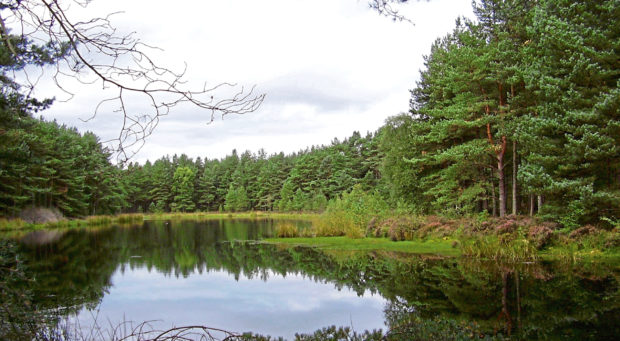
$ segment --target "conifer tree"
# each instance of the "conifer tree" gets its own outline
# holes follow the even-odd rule
[[[171,210],[174,212],[191,212],[195,210],[195,205],[193,201],[194,187],[195,175],[195,171],[192,167],[186,166],[180,166],[175,170],[172,181],[172,190],[173,200],[171,206]]]

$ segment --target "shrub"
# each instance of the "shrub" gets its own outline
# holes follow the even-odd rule
[[[313,223],[314,228],[315,226],[317,236],[341,236],[345,235],[345,230],[347,230],[347,226],[350,222],[345,216],[345,212],[338,210],[329,210],[324,213],[317,219]]]
[[[412,220],[407,218],[395,218],[384,221],[382,225],[382,229],[387,236],[393,241],[397,241],[412,240],[414,236],[415,232],[419,226],[416,224],[414,224]]]
[[[326,210],[321,216],[316,223],[317,235],[326,236],[337,236],[346,235],[352,238],[360,238],[364,236],[368,228],[369,222],[373,219],[380,219],[387,213],[387,204],[376,194],[363,191],[361,186],[356,185],[350,193],[343,193],[342,197],[331,200],[328,204]]]
[[[549,227],[542,225],[536,225],[530,227],[527,234],[527,239],[534,244],[535,247],[539,250],[543,248],[548,245],[551,240],[553,236],[553,231]]]
[[[578,239],[584,236],[589,235],[596,233],[596,229],[594,226],[590,225],[586,225],[584,226],[579,228],[573,231],[569,234],[569,238],[574,239]]]

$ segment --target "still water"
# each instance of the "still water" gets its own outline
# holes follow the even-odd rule
[[[273,335],[292,338],[296,332],[312,333],[317,328],[333,324],[357,326],[367,328],[384,328],[382,310],[386,300],[380,296],[367,293],[360,296],[348,289],[337,290],[333,284],[317,282],[303,275],[295,274],[285,276],[270,271],[264,272],[264,278],[240,276],[238,278],[224,270],[215,270],[198,272],[182,277],[167,276],[155,271],[150,271],[144,267],[136,267],[123,273],[118,271],[112,275],[111,287],[98,308],[98,319],[117,325],[125,320],[134,321],[151,321],[150,325],[164,330],[172,326],[205,325],[236,332],[249,331],[266,335]],[[84,308],[79,315],[80,325],[89,326],[93,323],[93,312]]]
[[[359,331],[377,329],[400,331],[404,328],[409,335],[450,335],[510,337],[514,339],[611,339],[620,334],[619,266],[600,264],[577,265],[554,263],[517,264],[500,264],[463,259],[378,252],[356,253],[327,253],[304,247],[287,248],[253,242],[273,235],[275,222],[268,220],[212,220],[208,221],[151,221],[139,226],[125,227],[113,226],[94,230],[38,231],[18,237],[20,255],[35,280],[27,284],[36,304],[43,309],[54,309],[70,316],[86,329],[96,320],[100,325],[148,321],[157,329],[196,324],[239,332],[247,331],[290,339],[297,333],[309,333],[330,325],[347,326]]]

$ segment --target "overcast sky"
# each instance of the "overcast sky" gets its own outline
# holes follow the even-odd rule
[[[289,153],[313,145],[329,144],[335,137],[343,139],[356,130],[364,134],[380,127],[388,117],[408,110],[409,89],[414,87],[423,66],[423,56],[429,53],[432,42],[451,31],[458,16],[473,17],[470,0],[439,0],[412,2],[399,8],[414,24],[394,22],[369,9],[367,0],[176,0],[94,0],[87,10],[94,15],[123,11],[113,17],[113,24],[122,32],[134,31],[142,41],[162,48],[164,52],[155,54],[159,63],[174,69],[182,69],[187,62],[189,84],[232,82],[248,86],[257,85],[257,91],[266,93],[267,97],[258,111],[240,116],[227,116],[208,125],[209,114],[190,107],[181,107],[166,116],[134,160],[138,161],[153,160],[167,154],[184,153],[192,157],[220,158],[230,153],[234,147],[239,151],[264,149],[270,154],[282,151]],[[117,136],[120,122],[118,113],[102,112],[93,120],[83,124],[79,119],[90,117],[97,103],[104,97],[100,86],[72,88],[76,95],[70,102],[57,102],[43,115],[77,127],[81,131],[92,130],[104,140]]]

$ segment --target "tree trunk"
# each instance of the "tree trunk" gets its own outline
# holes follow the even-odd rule
[[[519,273],[517,270],[514,277],[515,279],[516,295],[517,315],[517,327],[519,332],[522,328],[521,317],[521,310],[520,291],[520,287],[519,282],[520,284],[520,278]]]
[[[491,179],[492,189],[492,214],[493,216],[497,216],[497,211],[496,206],[497,208],[496,202],[495,185],[493,179]]]
[[[517,215],[518,211],[518,202],[519,198],[518,197],[517,174],[518,170],[517,157],[517,145],[516,141],[513,141],[513,163],[512,186],[512,213],[513,215]]]
[[[537,197],[538,205],[538,213],[540,214],[542,211],[543,200],[542,195],[538,195]]]
[[[499,182],[499,205],[500,217],[504,217],[506,213],[506,196],[505,189],[504,158],[506,150],[507,142],[506,136],[502,136],[499,150],[495,150],[497,161],[497,171]],[[492,136],[490,124],[488,122],[486,126],[487,132],[487,136],[489,144],[495,149],[496,147]],[[487,105],[487,111],[489,110]]]
[[[534,194],[530,194],[529,196],[530,200],[529,207],[529,215],[532,216],[534,215],[535,203],[535,198]]]
[[[506,321],[506,331],[509,337],[512,331],[512,322],[510,314],[508,307],[508,282],[511,272],[505,271],[502,275],[502,311],[500,317],[502,314]]]
[[[499,182],[498,186],[499,196],[499,216],[503,218],[506,214],[506,198],[507,200],[505,184],[504,163],[504,153],[500,152],[497,157],[498,163],[498,176]]]

